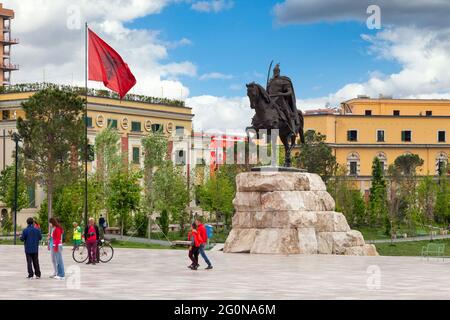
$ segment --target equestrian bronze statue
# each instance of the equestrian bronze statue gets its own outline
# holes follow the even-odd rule
[[[303,128],[304,122],[302,112],[297,110],[295,94],[291,79],[285,76],[281,76],[279,64],[277,64],[273,71],[273,76],[267,83],[266,90],[261,85],[254,83],[247,84],[247,94],[250,100],[250,107],[255,110],[255,115],[252,120],[252,126],[247,128],[247,132],[254,129],[259,137],[259,130],[266,129],[269,135],[272,129],[278,129],[280,137],[285,149],[285,160],[284,167],[291,167],[291,151],[296,145],[297,136],[299,136],[301,143],[304,143],[304,135]]]

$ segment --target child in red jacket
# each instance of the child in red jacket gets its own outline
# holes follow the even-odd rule
[[[193,263],[187,267],[193,270],[197,270],[198,266],[199,266],[198,262],[199,250],[202,240],[201,236],[197,229],[197,225],[193,222],[191,229],[191,230],[188,235],[188,240],[192,242],[189,248],[189,257]]]

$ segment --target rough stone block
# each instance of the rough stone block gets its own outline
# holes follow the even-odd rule
[[[266,228],[268,229],[260,229],[257,234],[253,245],[249,253],[262,254],[300,254],[299,245],[297,230],[292,229]]]

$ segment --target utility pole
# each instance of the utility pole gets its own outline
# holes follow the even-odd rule
[[[18,164],[19,158],[18,160],[19,148],[19,142],[23,140],[22,139],[20,135],[18,133],[14,132],[13,134],[12,132],[12,139],[15,143],[15,177],[14,198],[14,245],[16,245],[17,239],[17,218],[18,198]]]

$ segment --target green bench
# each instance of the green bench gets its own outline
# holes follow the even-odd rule
[[[441,256],[444,260],[445,244],[440,244],[430,243],[425,246],[422,247],[422,257],[427,257],[427,261],[431,255],[431,257],[436,257],[440,258]]]

